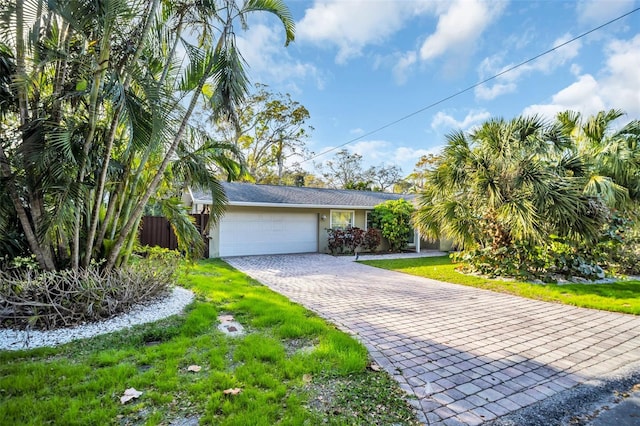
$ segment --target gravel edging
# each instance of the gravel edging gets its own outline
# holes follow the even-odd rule
[[[47,331],[32,330],[0,329],[0,350],[23,350],[44,347],[51,347],[70,342],[74,340],[91,337],[116,331],[138,325],[157,321],[179,313],[194,300],[195,296],[192,291],[179,287],[174,287],[173,291],[167,296],[153,302],[139,305],[133,308],[128,312],[106,320],[82,325],[76,327],[59,329]]]

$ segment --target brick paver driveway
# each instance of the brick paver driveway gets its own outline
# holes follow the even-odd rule
[[[229,263],[280,293],[312,310],[358,338],[367,346],[373,359],[390,373],[408,393],[417,397],[415,404],[423,421],[441,424],[480,424],[532,404],[589,380],[603,378],[618,369],[640,366],[640,318],[631,316],[535,301],[378,269],[322,254],[242,257],[226,259]]]

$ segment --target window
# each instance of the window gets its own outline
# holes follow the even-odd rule
[[[334,229],[345,229],[354,226],[354,211],[344,210],[331,210],[330,221],[330,227]]]
[[[365,230],[367,230],[373,228],[374,228],[373,223],[373,212],[371,211],[366,211],[365,214]]]
[[[414,247],[416,246],[416,242],[415,238],[416,236],[416,232],[413,230],[411,230],[408,235],[407,238],[407,246],[410,247]]]

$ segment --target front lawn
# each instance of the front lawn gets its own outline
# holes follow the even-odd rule
[[[194,290],[199,297],[183,316],[175,316],[159,322],[58,347],[16,352],[0,351],[0,424],[129,425],[169,424],[172,420],[198,419],[201,424],[231,425],[400,424],[409,425],[418,424],[398,385],[386,373],[369,370],[366,348],[312,313],[280,296],[221,261],[203,261],[193,267],[181,280],[183,285]],[[231,315],[246,328],[247,334],[233,339],[217,330],[218,315]],[[121,405],[120,398],[128,387],[144,393],[137,399]],[[188,371],[189,366],[200,366],[199,372]]]
[[[456,266],[447,255],[437,257],[429,257],[364,261],[361,263],[381,268],[452,283],[485,289],[543,301],[557,302],[576,306],[610,311],[640,315],[640,281],[619,281],[614,283],[600,284],[566,284],[562,285],[552,284],[540,284],[492,279],[487,279],[475,276],[463,274],[455,270]]]

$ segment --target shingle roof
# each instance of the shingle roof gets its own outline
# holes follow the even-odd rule
[[[300,187],[223,182],[222,185],[229,200],[229,205],[274,205],[312,207],[355,207],[366,208],[373,207],[387,200],[397,200],[402,198],[412,200],[414,195],[377,192],[320,188]],[[195,203],[202,204],[211,204],[211,194],[204,191],[192,189],[192,193]]]

